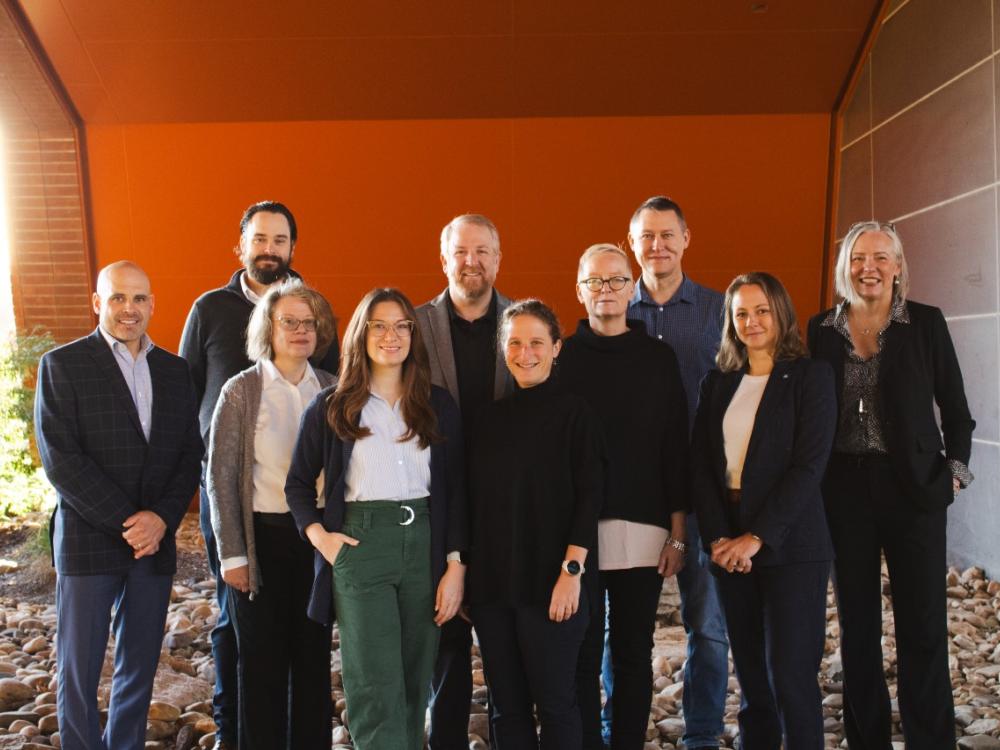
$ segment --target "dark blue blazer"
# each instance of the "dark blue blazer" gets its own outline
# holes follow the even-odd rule
[[[763,539],[763,546],[753,560],[755,566],[779,565],[799,562],[832,560],[833,551],[824,510],[821,485],[836,429],[836,400],[832,370],[826,363],[803,358],[776,362],[759,404],[744,464],[739,509],[740,529],[730,528],[723,431],[723,417],[746,371],[721,372],[713,369],[702,382],[692,438],[693,498],[703,544],[707,552],[713,540],[749,531]]]
[[[53,554],[59,575],[115,574],[128,571],[134,563],[133,551],[122,537],[124,520],[140,510],[154,511],[168,527],[153,562],[157,573],[172,574],[176,568],[175,533],[198,485],[203,446],[199,431],[196,397],[185,361],[155,346],[147,355],[153,389],[150,439],[146,441],[130,391],[109,347],[98,329],[93,334],[52,350],[41,357],[38,372],[35,408],[36,437],[45,472],[57,491],[58,503],[53,519]]]
[[[327,402],[337,386],[331,386],[318,393],[303,414],[285,487],[287,501],[300,533],[305,538],[305,528],[319,522],[328,532],[340,531],[343,525],[346,507],[346,475],[355,441],[341,440],[327,424]],[[448,551],[466,552],[468,543],[468,524],[463,441],[458,407],[445,389],[432,385],[431,405],[438,419],[437,431],[445,440],[431,445],[431,483],[430,506],[431,528],[431,565],[435,586],[444,572]],[[308,617],[323,624],[331,624],[335,618],[332,585],[332,567],[319,552],[315,551],[313,584],[308,610]],[[325,472],[324,492],[325,508],[317,508],[316,481],[321,471]]]
[[[935,510],[947,507],[954,499],[952,475],[946,459],[955,459],[969,465],[972,434],[976,424],[969,411],[960,367],[944,316],[939,308],[907,300],[908,324],[892,323],[886,331],[880,357],[878,387],[882,416],[882,425],[889,459],[909,498],[918,509]],[[830,363],[834,369],[838,402],[842,395],[846,339],[832,326],[821,326],[828,311],[813,317],[808,326],[809,347],[813,357]],[[934,408],[936,401],[941,415],[940,430]]]

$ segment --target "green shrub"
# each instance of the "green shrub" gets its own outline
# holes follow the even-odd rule
[[[33,410],[35,377],[38,361],[43,353],[55,345],[51,335],[36,328],[28,334],[18,335],[13,341],[0,343],[0,489],[0,517],[19,515],[29,511],[54,507],[55,493],[45,477],[33,445]]]

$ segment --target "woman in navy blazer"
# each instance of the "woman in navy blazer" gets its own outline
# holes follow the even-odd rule
[[[339,620],[344,685],[355,747],[359,750],[418,750],[423,747],[425,714],[440,625],[457,614],[464,592],[464,566],[460,560],[467,541],[463,446],[458,408],[447,392],[431,385],[428,358],[410,301],[396,289],[372,289],[356,308],[345,334],[338,384],[319,393],[303,414],[285,489],[288,504],[301,534],[316,547],[309,616],[324,624]],[[324,508],[317,504],[316,481],[322,471]],[[402,494],[389,497],[371,492],[399,487]],[[411,494],[422,485],[424,498]]]
[[[826,593],[832,549],[819,489],[834,435],[836,402],[830,366],[809,359],[799,333],[792,303],[780,281],[765,272],[737,276],[726,292],[722,341],[715,368],[703,380],[693,433],[693,499],[704,547],[711,555],[723,602],[736,672],[742,691],[739,725],[743,750],[777,750],[782,746],[799,750],[821,750],[824,745],[821,700],[817,679],[825,638]]]
[[[850,748],[889,748],[892,730],[891,705],[883,669],[881,599],[881,565],[883,553],[891,582],[897,657],[897,696],[907,750],[946,748],[955,746],[955,719],[949,666],[945,584],[947,507],[973,479],[968,467],[974,421],[970,415],[958,361],[943,314],[940,309],[907,300],[908,274],[901,241],[893,224],[868,221],[854,225],[844,238],[835,267],[836,289],[844,302],[809,321],[809,342],[812,356],[833,365],[839,406],[837,433],[823,491],[837,558],[835,574],[844,678],[844,727]]]

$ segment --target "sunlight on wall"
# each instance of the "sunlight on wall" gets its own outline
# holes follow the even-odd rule
[[[7,185],[6,156],[4,148],[5,141],[2,130],[0,130],[0,341],[6,341],[13,335],[15,328],[11,279],[11,262],[8,237],[7,208]]]

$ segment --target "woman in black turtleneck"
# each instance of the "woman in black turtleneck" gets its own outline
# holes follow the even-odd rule
[[[597,520],[603,498],[604,446],[596,416],[582,399],[561,389],[550,375],[561,345],[559,323],[550,309],[538,300],[524,300],[507,308],[498,327],[507,363],[518,386],[513,394],[489,406],[471,443],[470,484],[472,503],[472,539],[467,577],[467,599],[478,635],[491,696],[493,733],[498,747],[578,750],[581,745],[580,715],[576,700],[575,675],[579,650],[588,622],[586,557],[596,544]],[[532,707],[537,707],[541,738],[536,733]]]

